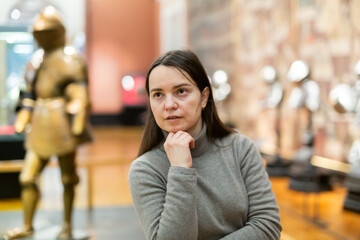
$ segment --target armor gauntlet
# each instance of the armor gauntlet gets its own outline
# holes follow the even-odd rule
[[[31,94],[25,92],[24,97],[21,101],[21,109],[17,115],[16,122],[15,120],[14,127],[16,132],[20,133],[24,131],[27,124],[29,124],[31,119],[32,113],[33,107],[34,109],[35,102],[32,98]]]
[[[24,131],[26,125],[30,122],[31,116],[31,111],[30,111],[27,109],[21,109],[18,114],[14,126],[16,132],[20,133]]]
[[[71,130],[73,134],[77,136],[83,133],[87,119],[89,104],[87,91],[87,87],[85,82],[75,82],[70,84],[66,88],[65,93],[68,100],[66,107],[67,112],[72,115],[72,123]]]

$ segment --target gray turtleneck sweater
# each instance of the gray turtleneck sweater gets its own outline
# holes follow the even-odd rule
[[[146,235],[147,239],[167,240],[220,239],[252,240],[279,239],[281,230],[279,211],[269,179],[258,151],[250,139],[240,134],[232,134],[216,141],[216,144],[209,142],[206,136],[206,126],[204,126],[199,135],[195,139],[195,148],[191,150],[193,165],[191,169],[180,167],[171,166],[164,150],[163,144],[165,140],[153,149],[139,157],[131,164],[129,176],[130,187],[133,203],[138,217]]]

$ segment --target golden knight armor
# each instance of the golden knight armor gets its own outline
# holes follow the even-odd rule
[[[71,215],[74,197],[74,188],[78,181],[78,177],[76,173],[75,154],[77,146],[91,139],[88,128],[88,114],[90,107],[87,85],[88,81],[86,63],[77,50],[71,46],[66,46],[65,29],[58,12],[54,7],[50,6],[43,10],[33,26],[33,35],[41,49],[37,50],[28,64],[25,76],[27,87],[21,98],[21,107],[14,125],[17,132],[23,132],[27,133],[25,145],[26,149],[25,164],[20,176],[20,181],[22,185],[22,197],[24,212],[24,227],[12,230],[3,236],[4,239],[17,239],[33,235],[33,217],[40,194],[36,184],[36,179],[52,156],[57,156],[61,170],[62,180],[64,187],[64,220],[61,232],[58,236],[59,239],[68,239],[72,237],[71,222]]]

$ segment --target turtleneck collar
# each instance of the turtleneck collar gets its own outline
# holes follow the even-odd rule
[[[206,134],[206,130],[207,128],[205,123],[203,122],[201,131],[200,132],[194,139],[195,141],[195,147],[194,149],[190,149],[192,157],[196,157],[201,155],[205,152],[206,152],[209,145],[209,141]],[[163,130],[162,130],[164,137],[164,138],[161,144],[161,148],[164,152],[165,151],[163,145],[169,133]]]

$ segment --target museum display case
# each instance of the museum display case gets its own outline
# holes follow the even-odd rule
[[[26,26],[0,26],[0,144],[0,164],[5,165],[5,163],[14,160],[22,160],[25,154],[23,145],[24,143],[24,134],[15,133],[13,125],[17,107],[21,91],[25,88],[24,74],[26,66],[34,50],[33,37]],[[19,171],[7,171],[4,169],[0,174],[0,188],[4,190],[0,194],[0,198],[16,198],[20,196],[20,187],[18,181]]]
[[[28,31],[27,27],[13,26],[0,26],[0,70],[0,126],[11,125],[13,122],[16,108],[20,94],[20,91],[25,88],[24,75],[26,65],[30,58],[34,50],[33,37]]]

